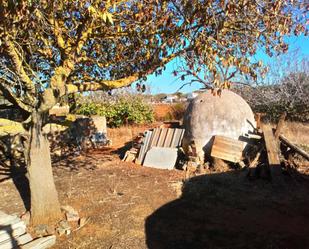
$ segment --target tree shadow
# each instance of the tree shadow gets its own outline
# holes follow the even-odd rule
[[[115,154],[116,155],[121,159],[123,159],[127,151],[131,149],[133,147],[134,143],[134,141],[131,141],[127,142],[121,147],[111,151],[111,153]]]
[[[5,245],[5,248],[12,248],[17,249],[21,248],[18,244],[17,240],[14,238],[13,234],[13,230],[11,226],[12,225],[0,225],[0,232],[3,231],[4,231],[9,235],[9,239],[10,240],[6,241],[10,243],[10,245]],[[1,249],[1,244],[0,247]]]
[[[225,173],[204,175],[192,178],[184,183],[182,196],[158,209],[147,218],[145,224],[146,242],[149,249],[174,249],[231,248],[292,248],[309,248],[309,238],[308,234],[309,228],[309,181],[295,181],[291,178],[282,176],[282,180],[270,182],[262,180],[250,181],[245,177],[246,171],[235,171]]]
[[[30,190],[28,178],[26,176],[26,168],[22,166],[16,165],[17,164],[8,165],[0,161],[0,183],[10,179],[12,179],[13,182],[16,188],[17,189],[22,200],[25,208],[28,212],[30,209]]]

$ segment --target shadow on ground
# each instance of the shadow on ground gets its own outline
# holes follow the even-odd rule
[[[282,181],[270,183],[262,180],[250,181],[245,177],[246,171],[205,175],[192,178],[184,184],[182,197],[159,208],[146,219],[145,226],[146,242],[149,249],[185,249],[220,248],[289,248],[293,249],[300,248],[309,248],[309,184],[305,181],[296,181],[292,178],[282,177]]]
[[[23,165],[21,167],[19,163],[18,166],[14,165],[10,166],[2,162],[0,162],[0,183],[5,181],[11,179],[16,187],[22,200],[26,210],[30,210],[30,193],[29,182],[26,176],[26,169]]]

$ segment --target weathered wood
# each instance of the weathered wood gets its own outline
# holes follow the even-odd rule
[[[33,240],[30,234],[26,233],[18,237],[13,237],[12,239],[11,235],[6,241],[2,242],[0,242],[0,248],[2,249],[6,249],[19,248],[18,245],[22,245],[28,243]]]
[[[267,125],[262,125],[262,127],[267,154],[269,166],[270,166],[270,169],[273,175],[278,173],[282,171],[281,170],[279,154],[278,144],[274,136],[271,126]]]
[[[56,241],[56,236],[54,235],[50,235],[52,236],[43,237],[32,241],[22,246],[21,245],[21,249],[43,249],[48,248],[54,245]]]
[[[280,118],[275,131],[275,137],[277,140],[281,132],[284,125],[284,124],[286,117],[287,113],[285,111],[280,117]]]
[[[300,148],[298,147],[287,139],[284,135],[279,135],[279,137],[280,141],[287,145],[288,146],[292,149],[297,153],[302,156],[309,161],[309,154]]]
[[[260,129],[262,124],[261,119],[267,114],[263,113],[255,113],[255,117],[256,125],[257,129]]]
[[[241,161],[244,148],[246,144],[244,142],[226,137],[222,136],[215,136],[214,141],[212,146],[211,155],[213,157],[236,163]]]
[[[168,130],[168,128],[162,128],[161,131],[158,142],[157,146],[160,147],[164,147],[163,144],[164,146],[164,142],[166,138]]]
[[[17,237],[25,233],[26,232],[26,228],[25,226],[21,226],[12,228],[13,227],[9,226],[10,225],[6,226],[0,227],[0,248],[2,248],[1,245],[2,242],[6,242],[8,240],[13,237]]]
[[[250,139],[254,139],[259,140],[262,138],[260,135],[256,134],[248,134],[248,138]]]

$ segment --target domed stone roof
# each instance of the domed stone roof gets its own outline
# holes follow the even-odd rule
[[[198,95],[195,99],[191,101],[185,113],[184,120],[185,133],[183,143],[185,151],[188,149],[188,145],[194,141],[199,157],[204,159],[204,154],[210,153],[210,149],[212,142],[213,135],[220,135],[235,139],[239,139],[239,137],[249,133],[249,131],[253,131],[256,126],[253,112],[247,102],[240,96],[229,90],[222,90],[221,95],[214,96],[211,91],[204,92]]]

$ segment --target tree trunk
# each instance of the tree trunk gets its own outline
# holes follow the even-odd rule
[[[42,133],[42,119],[40,114],[36,113],[33,116],[33,124],[31,128],[31,135],[29,147],[28,170],[28,178],[30,187],[31,199],[31,221],[32,225],[43,224],[51,224],[59,220],[61,216],[60,206],[57,191],[54,182],[51,164],[51,160],[49,143],[46,137]]]

